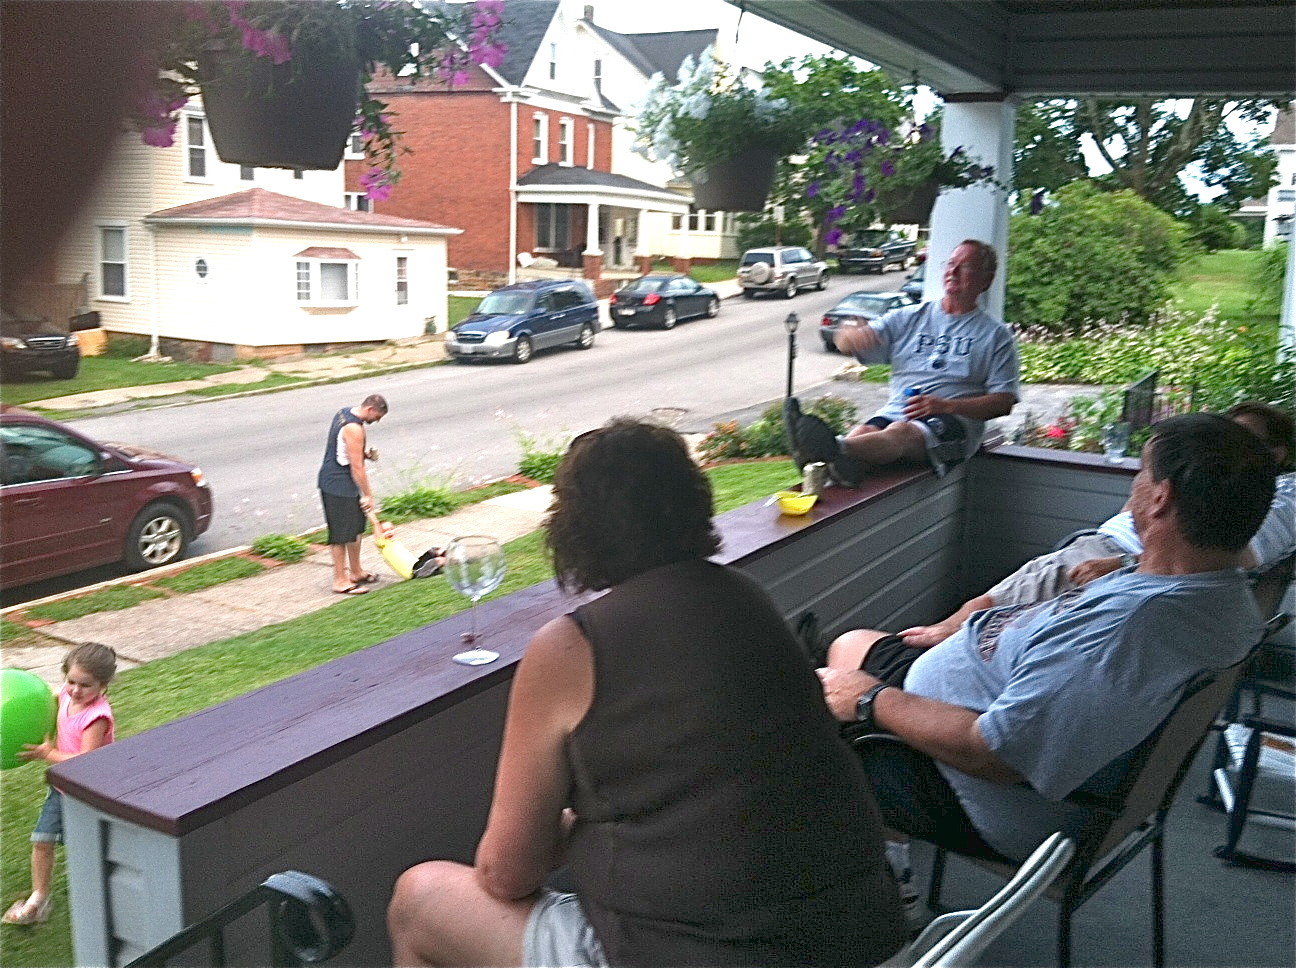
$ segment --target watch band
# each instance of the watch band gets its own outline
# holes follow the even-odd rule
[[[874,702],[878,694],[887,688],[898,688],[888,683],[878,683],[870,687],[856,702],[856,721],[864,726],[868,730],[873,730],[877,728],[874,710]]]

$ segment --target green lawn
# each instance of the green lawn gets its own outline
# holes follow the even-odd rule
[[[450,295],[448,299],[448,326],[452,328],[473,312],[481,301],[481,297],[474,297]]]
[[[733,279],[737,276],[738,260],[719,260],[712,263],[693,262],[689,275],[694,279],[704,284]],[[653,264],[653,272],[674,272],[673,266],[669,260],[659,260]]]
[[[237,369],[231,365],[191,363],[147,363],[111,356],[83,357],[78,376],[70,380],[56,380],[36,376],[20,375],[6,377],[0,389],[0,402],[13,405],[24,405],[32,402],[92,391],[196,379]]]
[[[121,739],[462,611],[467,603],[441,579],[395,583],[365,596],[346,599],[317,613],[188,651],[121,673],[109,691]],[[32,763],[0,773],[0,900],[7,906],[29,889],[29,833],[45,791],[43,767]],[[60,847],[54,887],[55,909],[48,924],[31,928],[0,926],[0,962],[8,967],[72,965],[65,868]],[[747,504],[796,482],[798,475],[787,460],[724,465],[708,472],[716,495],[717,513]],[[507,544],[508,570],[498,596],[533,585],[552,576],[539,531]]]

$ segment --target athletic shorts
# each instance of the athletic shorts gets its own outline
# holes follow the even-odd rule
[[[344,545],[352,543],[363,533],[365,526],[365,515],[361,509],[358,497],[334,495],[321,491],[321,498],[328,532],[327,543],[331,545]]]
[[[545,890],[531,911],[524,930],[522,964],[528,968],[605,968],[608,964],[602,948],[575,894]]]
[[[62,803],[62,796],[58,791],[51,787],[41,808],[31,839],[32,843],[63,843]]]
[[[939,474],[943,474],[950,467],[967,459],[967,427],[961,419],[953,415],[933,415],[912,421],[924,435],[928,461]],[[866,421],[866,425],[883,429],[897,421],[883,416],[875,416]]]

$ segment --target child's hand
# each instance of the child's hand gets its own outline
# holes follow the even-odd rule
[[[24,744],[24,749],[16,753],[17,758],[24,761],[29,761],[37,759],[46,760],[49,758],[49,754],[53,752],[54,746],[48,736],[39,744]]]

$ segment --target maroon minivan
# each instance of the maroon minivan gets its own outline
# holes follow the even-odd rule
[[[213,504],[211,491],[199,469],[177,459],[131,446],[98,443],[63,425],[15,407],[6,406],[0,411],[0,585],[11,587],[117,561],[134,570],[162,566],[180,558],[192,540],[211,525]]]

